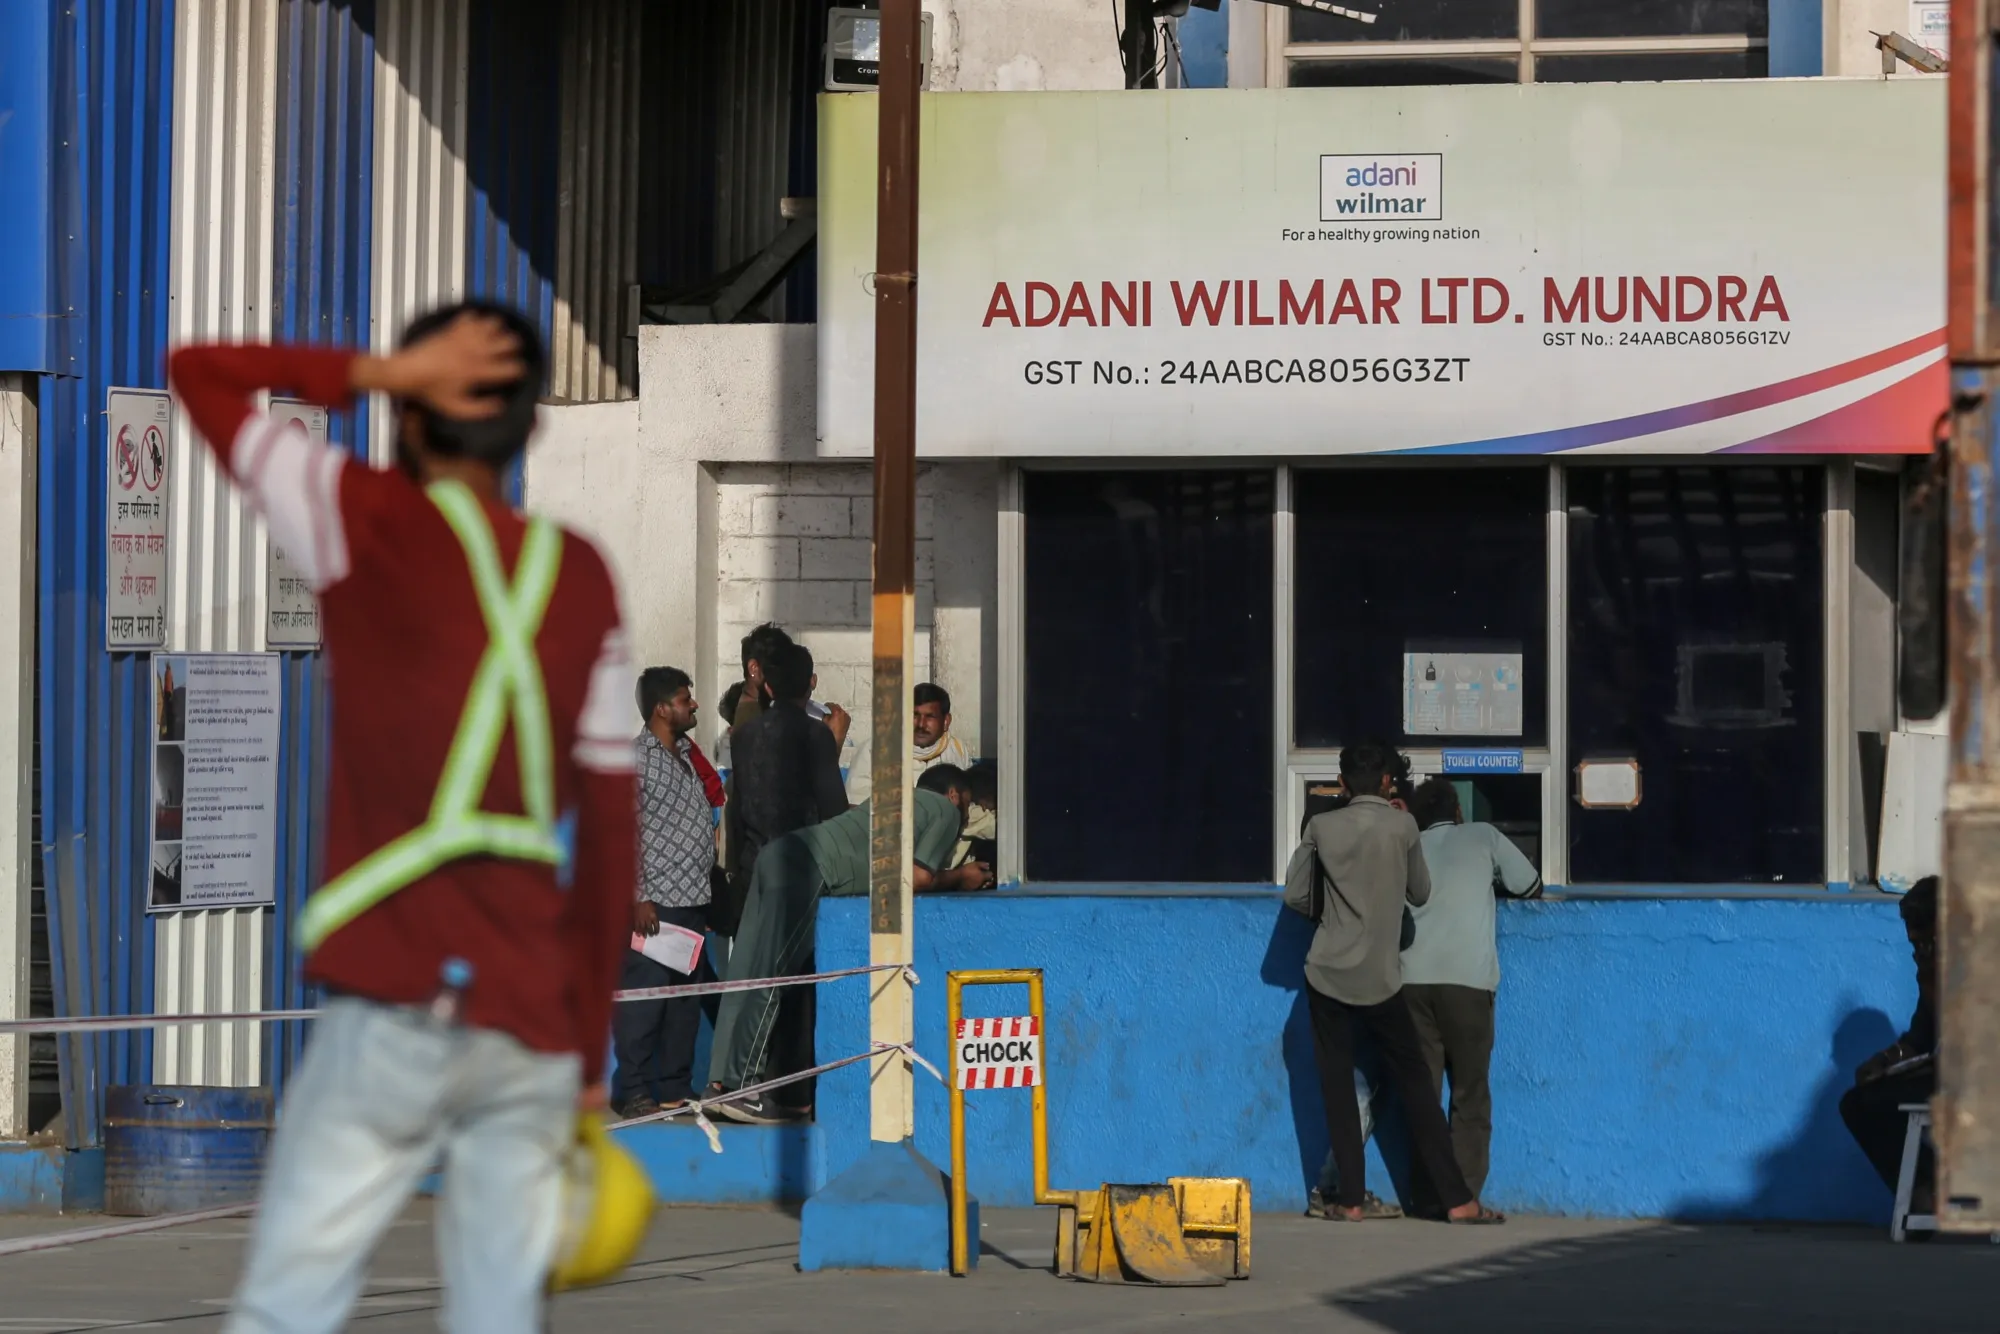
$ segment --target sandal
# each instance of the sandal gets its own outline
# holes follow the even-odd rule
[[[1464,1217],[1452,1217],[1447,1212],[1446,1219],[1449,1223],[1459,1225],[1497,1225],[1507,1223],[1505,1214],[1481,1204],[1476,1214]]]

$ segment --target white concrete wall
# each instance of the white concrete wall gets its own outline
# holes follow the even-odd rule
[[[1825,0],[1822,29],[1825,46],[1825,73],[1829,75],[1881,77],[1880,53],[1876,48],[1874,34],[1894,31],[1912,35],[1912,24],[1909,0]],[[1899,66],[1899,76],[1945,77],[1916,75],[1908,66]]]
[[[984,0],[924,0],[924,10],[933,17],[931,87],[934,91],[1036,91],[1122,88],[1124,80],[1110,7],[1091,0],[1008,0],[1003,5]]]
[[[870,709],[869,581],[872,565],[872,480],[867,463],[819,461],[815,452],[815,327],[799,325],[647,326],[641,335],[639,402],[546,408],[527,469],[528,504],[591,535],[614,567],[637,662],[678,665],[693,674],[706,709],[699,735],[708,744],[719,735],[721,694],[740,676],[739,641],[758,622],[776,620],[814,651],[821,699],[846,706],[855,720],[844,761],[854,773],[853,795],[865,796]],[[994,682],[998,470],[988,462],[925,465],[919,475],[917,679],[938,679],[954,696],[955,727],[977,754],[990,741]]]

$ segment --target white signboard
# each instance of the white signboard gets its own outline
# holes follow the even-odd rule
[[[917,442],[925,456],[1204,457],[1432,452],[1488,455],[1921,452],[1944,405],[1944,81],[1744,80],[1715,82],[1275,90],[1140,97],[1115,92],[933,97],[923,108]],[[819,427],[823,454],[859,458],[871,454],[877,129],[874,99],[862,94],[822,102]]]
[[[151,884],[147,901],[150,911],[271,903],[274,899],[278,763],[282,692],[279,659],[269,654],[157,654],[151,658],[154,712]]]
[[[1521,652],[1444,652],[1406,651],[1403,661],[1403,729],[1406,735],[1493,736],[1521,736],[1523,728],[1523,671]]]
[[[965,1089],[1026,1088],[1042,1085],[1044,1070],[1039,1020],[1031,1016],[958,1020],[954,1040],[953,1063],[956,1088]]]
[[[172,464],[172,403],[166,391],[114,388],[107,392],[106,429],[108,472],[106,507],[106,646],[108,650],[151,649],[165,645],[168,568],[167,482]]]
[[[270,543],[267,570],[267,604],[266,646],[272,649],[310,650],[319,648],[323,642],[318,602],[298,569],[275,540]],[[296,400],[275,398],[270,401],[270,415],[277,420],[297,423],[315,443],[324,444],[328,437],[328,411],[324,407]]]

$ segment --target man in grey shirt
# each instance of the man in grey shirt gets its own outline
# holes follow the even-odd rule
[[[1491,1099],[1488,1075],[1495,1034],[1495,999],[1500,976],[1496,936],[1496,892],[1523,898],[1538,895],[1542,886],[1536,869],[1505,835],[1491,824],[1463,822],[1459,793],[1448,778],[1430,778],[1415,792],[1410,809],[1421,831],[1421,845],[1433,888],[1428,903],[1414,910],[1417,928],[1411,946],[1401,957],[1406,996],[1436,1096],[1442,1094],[1446,1073],[1450,1080],[1450,1130],[1455,1158],[1469,1188],[1477,1194],[1487,1177],[1491,1134]]]
[[[1318,921],[1305,964],[1306,988],[1330,1141],[1338,1169],[1339,1193],[1325,1217],[1347,1222],[1396,1216],[1397,1210],[1367,1196],[1360,1115],[1354,1094],[1354,1023],[1366,1027],[1375,1044],[1386,1080],[1398,1090],[1418,1170],[1433,1187],[1451,1223],[1493,1223],[1505,1220],[1483,1206],[1466,1184],[1454,1160],[1448,1131],[1403,994],[1399,953],[1403,904],[1424,905],[1431,889],[1416,823],[1385,799],[1393,766],[1387,748],[1366,744],[1347,747],[1340,755],[1341,782],[1354,799],[1345,807],[1312,819],[1287,871],[1285,905]]]

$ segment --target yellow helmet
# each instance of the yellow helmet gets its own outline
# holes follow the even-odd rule
[[[567,1158],[562,1204],[562,1230],[548,1286],[555,1292],[602,1282],[619,1272],[630,1260],[644,1236],[657,1200],[649,1178],[640,1163],[609,1135],[601,1116],[593,1113],[579,1116],[575,1143]]]

